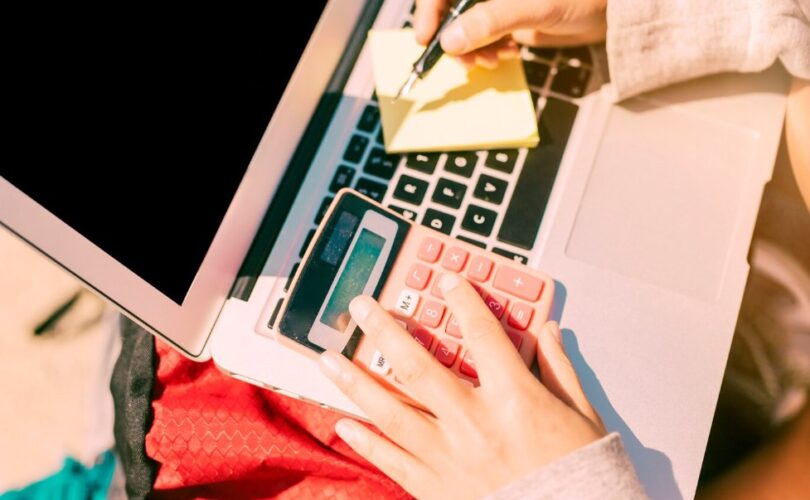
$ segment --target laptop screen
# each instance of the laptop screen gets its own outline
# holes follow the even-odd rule
[[[0,175],[178,304],[182,304],[298,60],[327,1],[322,0],[302,2],[285,2],[281,9],[273,2],[259,2],[257,7],[239,6],[239,12],[223,11],[223,4],[197,5],[179,15],[158,10],[153,6],[130,6],[127,12],[79,12],[74,4],[64,4],[65,13],[35,5],[36,12],[5,17],[15,35],[4,34],[2,120],[5,133]]]

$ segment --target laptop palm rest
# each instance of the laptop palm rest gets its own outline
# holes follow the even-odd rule
[[[569,257],[654,285],[712,302],[719,296],[747,175],[752,175],[752,158],[757,139],[756,132],[675,106],[665,106],[640,97],[612,108],[565,251]]]

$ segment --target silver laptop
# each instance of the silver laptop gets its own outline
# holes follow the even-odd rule
[[[213,361],[237,378],[351,414],[362,413],[321,375],[314,362],[275,341],[277,315],[292,273],[334,192],[349,185],[422,224],[543,270],[556,278],[555,315],[564,329],[566,344],[587,392],[609,429],[620,431],[649,493],[658,499],[693,496],[748,270],[747,252],[764,184],[769,180],[781,130],[787,80],[778,69],[757,75],[723,75],[670,88],[614,106],[586,49],[523,49],[526,73],[537,108],[542,143],[537,149],[387,156],[384,151],[365,35],[370,28],[398,28],[410,22],[411,0],[332,0],[321,10],[321,2],[308,2],[297,16],[286,13],[282,21],[254,13],[234,21],[209,12],[209,22],[240,25],[240,37],[220,37],[210,24],[184,22],[191,35],[175,40],[171,18],[147,23],[149,30],[130,33],[121,27],[74,29],[50,53],[20,60],[8,118],[15,121],[9,146],[20,149],[0,166],[0,222],[120,307],[130,317],[192,359]],[[57,29],[38,19],[39,29]]]

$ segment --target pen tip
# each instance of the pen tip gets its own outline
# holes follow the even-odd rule
[[[396,95],[393,99],[393,102],[396,102],[399,98],[408,94],[418,77],[417,73],[412,73],[407,80],[402,86],[399,90]]]

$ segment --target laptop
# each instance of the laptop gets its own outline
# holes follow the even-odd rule
[[[541,143],[534,149],[428,154],[388,155],[384,152],[365,36],[369,29],[408,26],[412,11],[411,0],[326,0],[286,6],[283,19],[266,6],[236,15],[197,7],[195,13],[130,12],[126,23],[63,22],[60,12],[17,17],[28,33],[55,41],[46,48],[9,56],[4,109],[9,150],[0,170],[0,222],[108,299],[138,323],[193,360],[211,360],[236,378],[359,417],[361,411],[331,385],[309,358],[275,341],[279,308],[308,242],[335,192],[349,186],[417,222],[541,270],[555,278],[554,316],[562,323],[566,345],[588,395],[610,430],[620,431],[649,494],[663,499],[693,496],[748,270],[747,252],[764,184],[769,180],[781,132],[787,79],[778,68],[757,75],[720,75],[665,89],[615,105],[588,48],[521,50],[538,115]]]

